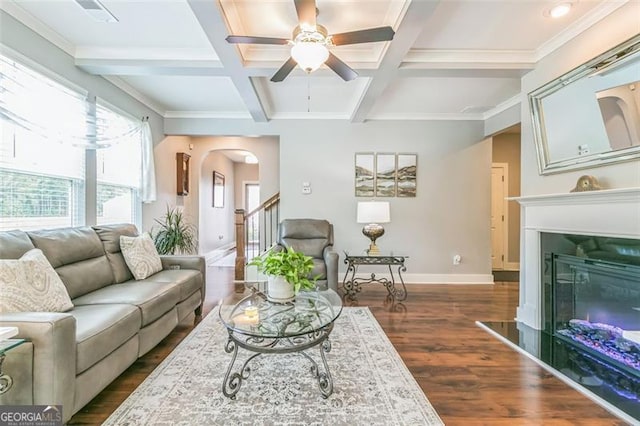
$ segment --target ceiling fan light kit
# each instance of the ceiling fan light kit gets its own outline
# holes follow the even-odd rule
[[[351,68],[328,50],[332,46],[392,40],[395,33],[389,26],[329,35],[325,27],[316,23],[317,8],[314,0],[294,0],[299,22],[293,32],[292,40],[281,38],[229,35],[225,40],[230,43],[267,44],[284,45],[291,44],[291,57],[274,75],[271,79],[272,83],[284,80],[297,64],[303,70],[307,73],[311,73],[324,64],[334,71],[345,81],[349,81],[357,77],[357,72]]]

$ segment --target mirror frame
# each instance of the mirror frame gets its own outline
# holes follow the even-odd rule
[[[544,98],[556,92],[567,85],[579,80],[602,72],[606,69],[613,69],[632,58],[634,54],[640,52],[640,33],[606,52],[575,68],[567,73],[529,93],[528,95],[534,138],[538,158],[539,174],[544,175],[591,167],[596,167],[640,158],[640,146],[636,146],[618,150],[613,150],[556,161],[550,161],[548,146],[548,136],[545,128],[542,102]]]

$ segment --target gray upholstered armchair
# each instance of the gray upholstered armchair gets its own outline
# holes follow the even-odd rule
[[[318,276],[317,285],[322,288],[330,288],[337,291],[338,281],[338,267],[339,257],[338,253],[333,250],[333,226],[327,220],[307,219],[285,219],[279,224],[278,231],[277,245],[285,248],[292,247],[293,249],[313,258],[314,268],[309,278]]]

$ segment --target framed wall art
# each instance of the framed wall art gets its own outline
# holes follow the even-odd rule
[[[417,154],[407,153],[397,153],[397,174],[396,178],[397,184],[397,197],[415,197],[417,190]]]
[[[224,206],[225,177],[223,174],[213,171],[213,182],[212,205],[215,208],[223,208]]]
[[[375,157],[374,153],[355,153],[355,196],[360,197],[373,197],[375,193],[374,183],[375,163]]]
[[[394,197],[396,194],[396,157],[395,153],[376,153],[376,160],[375,191],[375,197]]]

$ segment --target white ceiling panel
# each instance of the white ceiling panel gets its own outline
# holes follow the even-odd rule
[[[422,115],[439,114],[458,114],[470,111],[474,113],[479,110],[485,110],[496,106],[502,102],[520,93],[520,80],[515,78],[506,79],[498,78],[403,78],[392,83],[378,100],[372,110],[369,118],[401,117],[416,118]]]
[[[242,100],[230,78],[224,77],[178,76],[129,76],[120,78],[154,102],[161,105],[168,111],[178,111],[207,112],[223,114],[246,114],[246,109]]]
[[[309,116],[340,118],[348,118],[369,81],[365,78],[361,78],[348,82],[342,81],[338,76],[316,77],[297,77],[293,76],[279,83],[272,83],[265,79],[261,79],[262,86],[266,92],[269,101],[271,117],[292,117],[299,113],[300,117]]]
[[[216,58],[215,53],[185,0],[137,0],[133,1],[113,0],[102,0],[102,4],[120,21],[112,23],[97,22],[73,0],[19,0],[12,2],[46,25],[76,47],[120,49],[140,48],[187,49],[203,49],[211,53],[212,58]]]
[[[441,2],[435,12],[425,24],[425,29],[412,47],[419,49],[469,49],[492,50],[535,50],[572,23],[577,21],[588,12],[603,2],[602,0],[588,0],[574,1],[571,14],[559,19],[554,19],[543,16],[543,12],[559,2],[555,0],[515,0],[511,1],[481,0],[466,0],[462,1],[450,0]]]

